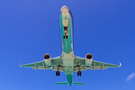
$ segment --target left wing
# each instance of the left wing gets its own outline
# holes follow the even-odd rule
[[[85,67],[85,58],[77,57],[76,55],[75,60],[75,66],[80,65],[80,69],[82,71],[82,70],[91,69],[95,70],[96,69],[104,69],[111,68],[120,67],[121,66],[121,62],[120,65],[117,65],[106,63],[93,60],[91,65],[90,68]],[[79,69],[78,67],[75,67],[75,71],[78,71]]]
[[[61,65],[63,65],[62,60],[63,59],[59,56],[60,57],[56,57],[51,59],[52,63],[51,67],[50,68],[46,68],[48,67],[46,66],[44,60],[37,62],[32,63],[23,65],[20,65],[20,67],[30,67],[34,69],[45,69],[43,70],[48,69],[57,70],[57,65],[63,66]],[[63,67],[59,67],[59,71],[63,71]]]

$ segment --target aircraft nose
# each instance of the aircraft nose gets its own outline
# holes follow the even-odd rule
[[[64,5],[61,9],[61,12],[64,13],[65,13],[69,12],[69,8],[68,7]]]

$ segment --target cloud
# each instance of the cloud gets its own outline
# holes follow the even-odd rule
[[[127,77],[127,81],[128,81],[134,78],[135,77],[135,73],[133,73]]]

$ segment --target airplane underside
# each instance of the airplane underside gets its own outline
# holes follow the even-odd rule
[[[45,59],[43,60],[38,62],[22,65],[19,66],[22,67],[30,67],[34,69],[44,69],[42,70],[53,69],[51,70],[56,71],[56,76],[60,76],[60,72],[64,72],[66,75],[67,82],[63,82],[57,83],[56,84],[66,85],[68,84],[69,86],[74,85],[85,85],[85,83],[75,82],[73,80],[73,73],[76,72],[77,72],[77,76],[81,76],[81,71],[85,71],[87,69],[95,70],[100,69],[104,70],[105,69],[110,68],[119,67],[122,65],[117,65],[101,62],[93,60],[93,58],[92,54],[86,54],[85,58],[79,57],[74,55],[73,47],[72,40],[73,42],[72,35],[72,18],[73,18],[70,12],[71,12],[67,6],[63,6],[61,9],[60,18],[60,27],[61,31],[62,47],[62,55],[54,58],[50,58],[52,57],[50,55],[46,53],[43,58]]]

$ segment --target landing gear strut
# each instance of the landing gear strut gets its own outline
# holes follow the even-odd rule
[[[57,65],[57,67],[56,76],[60,76],[60,73],[59,69],[60,65]]]

